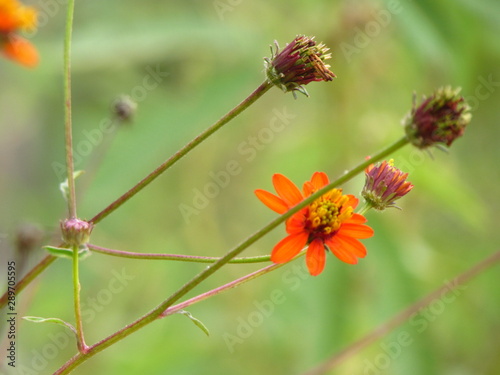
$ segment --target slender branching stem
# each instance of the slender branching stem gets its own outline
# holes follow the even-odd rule
[[[273,85],[266,80],[244,100],[215,123],[201,133],[153,171],[128,191],[92,218],[90,222],[96,224],[118,208],[144,188],[184,156],[200,144],[224,125],[233,119],[251,105],[272,87]]]
[[[39,263],[38,263],[21,279],[20,279],[16,285],[16,294],[18,294],[28,285],[41,273],[51,264],[58,258],[48,253]],[[6,291],[0,298],[0,310],[7,304],[8,298],[8,292]]]
[[[181,298],[188,293],[236,256],[297,212],[311,203],[330,190],[346,182],[360,173],[370,164],[380,160],[394,152],[408,143],[408,139],[404,137],[402,138],[373,156],[370,160],[366,160],[331,183],[308,197],[285,213],[274,220],[246,239],[227,253],[217,261],[209,266],[185,284],[178,290],[168,298],[152,310],[140,318],[118,331],[97,343],[89,347],[86,353],[78,353],[63,365],[55,374],[66,374],[91,357],[96,354],[133,333],[157,319],[160,315]]]
[[[265,267],[261,269],[237,279],[231,282],[209,291],[194,297],[183,302],[173,306],[164,311],[159,317],[165,317],[169,315],[173,314],[186,308],[194,304],[202,301],[208,298],[221,293],[230,289],[234,288],[254,279],[284,266],[290,262],[286,263],[274,264]],[[307,250],[302,250],[292,261],[305,254]]]
[[[73,249],[73,256],[72,260],[73,270],[73,288],[74,300],[75,324],[77,336],[77,343],[79,352],[84,353],[86,352],[87,348],[84,337],[83,327],[81,311],[80,292],[81,287],[79,280],[79,260],[78,247],[74,245]]]
[[[106,248],[90,244],[86,245],[90,251],[112,256],[136,259],[164,260],[204,263],[213,263],[221,259],[219,257],[214,257],[198,256],[174,254],[148,253],[144,253],[130,252]],[[257,263],[270,261],[270,255],[266,255],[264,256],[244,257],[231,259],[228,263]]]
[[[74,177],[73,179],[74,171],[72,139],[72,120],[71,87],[71,44],[73,20],[74,8],[74,0],[69,0],[68,3],[65,34],[64,47],[64,86],[65,118],[65,141],[66,163],[66,167],[68,182],[68,198],[67,196],[69,218],[77,218],[76,207],[76,195]]]
[[[303,375],[319,375],[329,373],[333,369],[365,348],[381,338],[394,329],[408,321],[411,316],[437,299],[442,298],[442,295],[448,291],[453,290],[467,283],[472,279],[487,269],[500,262],[500,250],[480,262],[459,275],[451,281],[445,283],[435,290],[399,313],[395,316],[378,327],[359,340],[353,343],[331,357],[322,364]]]

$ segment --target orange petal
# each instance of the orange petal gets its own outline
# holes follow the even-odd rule
[[[348,207],[349,206],[353,208],[354,209],[356,208],[359,202],[358,197],[357,199],[354,195],[350,195],[350,194],[346,196],[350,199],[344,204],[343,208],[344,207]]]
[[[341,235],[342,234],[338,234],[335,236],[341,245],[345,250],[349,252],[353,255],[359,258],[363,258],[366,256],[367,252],[366,248],[361,242],[354,238]]]
[[[273,184],[277,193],[290,207],[295,205],[302,201],[303,197],[300,191],[293,182],[292,182],[286,177],[280,174],[273,174]]]
[[[287,204],[280,198],[266,191],[258,189],[254,192],[261,201],[263,203],[269,208],[278,213],[281,214],[285,213],[289,208]]]
[[[7,57],[25,66],[30,67],[35,67],[38,63],[39,60],[38,53],[32,44],[27,40],[17,36],[9,36],[9,38],[3,46],[2,51]]]
[[[312,276],[316,276],[320,274],[323,270],[325,266],[326,258],[326,252],[324,246],[323,241],[319,239],[315,239],[315,240],[311,242],[307,251],[306,258],[306,262],[309,272]]]
[[[306,244],[308,239],[308,235],[305,231],[301,233],[293,234],[286,237],[277,244],[274,248],[271,255],[271,261],[275,263],[284,263],[289,261],[299,253],[303,249]]]
[[[353,264],[357,264],[357,257],[350,252],[350,248],[345,246],[345,244],[341,239],[340,241],[338,235],[326,241],[327,245],[331,251],[337,258],[346,263]]]
[[[317,190],[321,189],[329,183],[329,179],[327,175],[323,172],[315,172],[312,177],[311,180],[311,182]]]
[[[286,221],[286,230],[288,234],[292,234],[297,233],[304,231],[305,223],[305,217],[302,211],[299,211]]]
[[[355,224],[362,224],[367,222],[367,220],[364,216],[360,214],[354,213],[350,219],[346,220],[346,223]]]
[[[338,235],[359,239],[363,239],[373,237],[374,233],[373,229],[369,226],[349,223],[343,223],[338,232]]]
[[[303,192],[305,197],[307,197],[314,193],[315,191],[314,185],[309,181],[306,181],[303,185]]]

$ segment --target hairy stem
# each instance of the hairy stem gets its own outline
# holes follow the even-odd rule
[[[244,100],[233,109],[187,144],[175,154],[163,163],[128,191],[92,218],[90,222],[96,224],[118,208],[149,184],[175,163],[223,126],[242,112],[252,104],[273,86],[266,80]]]
[[[165,317],[169,315],[173,314],[190,306],[201,301],[225,291],[236,287],[247,282],[284,266],[289,263],[273,264],[265,267],[261,269],[214,289],[194,297],[183,302],[173,306],[164,311],[159,317]],[[295,257],[292,261],[305,254],[305,249]]]
[[[106,248],[90,244],[86,245],[91,251],[112,256],[136,259],[164,260],[204,263],[213,263],[221,259],[219,257],[193,256],[187,255],[152,253],[144,253],[130,252]],[[266,256],[244,257],[231,259],[228,263],[257,263],[270,261],[270,255],[264,255]]]
[[[74,8],[74,0],[69,0],[68,3],[65,34],[64,49],[64,90],[65,112],[65,141],[66,163],[66,167],[68,182],[68,209],[70,218],[76,218],[76,196],[74,178],[73,179],[74,171],[73,153],[72,142],[72,116],[71,112],[72,108],[71,99],[71,43]]]
[[[397,327],[407,322],[414,313],[427,306],[435,300],[440,298],[445,293],[467,283],[473,278],[500,261],[500,251],[497,251],[455,278],[450,282],[448,282],[407,308],[402,311],[391,319],[381,325],[365,336],[334,355],[325,362],[316,368],[303,375],[316,375],[325,374],[335,367],[341,364],[366,347],[370,345]]]
[[[164,301],[148,313],[125,327],[97,343],[89,347],[86,354],[78,353],[59,369],[55,374],[66,374],[89,358],[140,329],[155,320],[166,310],[181,298],[240,253],[286,220],[294,214],[314,201],[327,192],[341,184],[346,182],[360,173],[370,164],[378,161],[402,147],[408,143],[408,139],[404,137],[402,138],[373,156],[370,160],[366,160],[328,185],[308,197],[285,213],[274,220],[246,239],[219,259],[197,275]]]
[[[72,260],[73,268],[73,282],[74,302],[75,320],[76,332],[78,340],[78,348],[81,353],[85,353],[87,349],[85,342],[83,328],[81,312],[80,293],[81,286],[79,280],[79,260],[78,247],[74,246],[73,249],[73,256]]]

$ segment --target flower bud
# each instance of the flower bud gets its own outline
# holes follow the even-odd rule
[[[414,103],[412,110],[404,120],[405,130],[410,142],[419,148],[423,149],[433,145],[443,145],[450,146],[456,138],[462,136],[471,119],[470,108],[463,97],[459,95],[460,88],[454,90],[450,87],[445,87],[437,90],[428,98],[424,98],[423,102],[416,108]]]
[[[67,219],[61,222],[62,238],[66,245],[79,247],[81,245],[88,243],[93,227],[93,224],[76,218],[70,218],[72,219]]]
[[[370,206],[378,210],[383,210],[389,207],[396,207],[394,202],[408,193],[414,186],[406,180],[408,173],[404,173],[393,166],[393,160],[388,161],[384,161],[375,165],[371,165],[365,170],[366,182],[361,194]]]
[[[314,37],[310,38],[302,35],[299,35],[280,52],[278,43],[275,42],[276,51],[271,47],[272,58],[264,58],[267,76],[270,82],[280,88],[285,92],[290,91],[295,95],[296,90],[308,96],[307,92],[303,86],[313,81],[330,81],[337,76],[327,68],[331,67],[323,62],[332,56],[326,53],[329,49],[322,43],[318,44],[314,41]]]
[[[137,109],[137,104],[131,97],[126,95],[122,95],[116,99],[113,103],[113,107],[112,108],[115,118],[122,122],[126,122],[131,121]]]

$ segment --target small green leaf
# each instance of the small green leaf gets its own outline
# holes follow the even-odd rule
[[[67,177],[66,180],[62,182],[59,186],[60,190],[62,193],[65,200],[68,200],[69,194],[69,185]],[[73,180],[75,180],[85,172],[82,170],[77,170],[79,171],[74,171],[73,176]]]
[[[26,316],[22,318],[24,319],[31,322],[38,323],[53,323],[65,326],[67,328],[68,328],[76,334],[76,330],[71,324],[64,321],[58,318],[46,318],[31,316]]]
[[[73,257],[73,250],[65,248],[61,248],[52,246],[44,246],[44,247],[48,252],[57,257],[67,258],[72,259]],[[80,260],[82,260],[88,257],[91,253],[86,245],[82,245],[79,249],[78,254]]]
[[[61,248],[50,246],[44,246],[45,249],[50,253],[55,256],[60,257],[72,259],[73,255],[73,251],[71,249]]]
[[[178,313],[183,315],[187,317],[197,326],[208,336],[210,335],[208,328],[198,319],[192,316],[190,312],[183,310],[182,310],[178,312]]]

